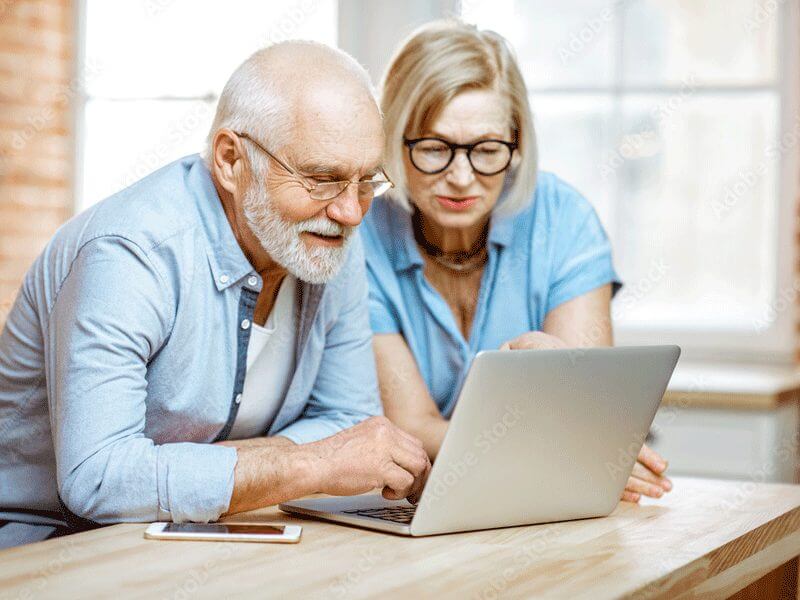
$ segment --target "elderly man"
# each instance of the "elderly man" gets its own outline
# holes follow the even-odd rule
[[[380,406],[373,361],[362,250],[354,232],[374,196],[390,185],[381,169],[382,121],[365,71],[346,54],[311,42],[288,42],[258,52],[237,69],[223,90],[205,157],[190,156],[165,167],[71,220],[57,232],[27,275],[0,338],[0,513],[6,545],[45,538],[63,518],[70,526],[121,521],[205,521],[312,493],[355,494],[380,486],[389,499],[418,494],[430,464],[420,443],[379,416]]]

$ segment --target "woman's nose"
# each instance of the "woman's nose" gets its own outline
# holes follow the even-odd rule
[[[455,156],[451,164],[448,168],[445,174],[446,180],[453,185],[459,187],[465,187],[472,183],[474,179],[474,173],[465,151],[457,151]]]

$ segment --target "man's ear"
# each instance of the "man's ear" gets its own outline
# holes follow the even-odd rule
[[[228,129],[224,128],[216,132],[213,139],[211,156],[212,160],[211,168],[215,178],[219,185],[231,194],[235,195],[243,179],[243,175],[246,162],[244,158],[244,150],[241,139]]]

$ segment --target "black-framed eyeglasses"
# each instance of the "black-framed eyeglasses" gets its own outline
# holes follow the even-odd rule
[[[434,174],[441,173],[449,167],[455,156],[456,151],[462,149],[466,151],[467,158],[473,170],[479,174],[487,176],[499,174],[507,169],[511,163],[513,153],[518,147],[517,143],[503,140],[493,139],[482,140],[472,144],[455,144],[440,138],[428,137],[413,139],[404,138],[404,145],[408,148],[410,161],[416,169],[427,174]]]
[[[370,180],[310,181],[309,177],[303,175],[278,158],[252,137],[245,133],[233,131],[237,136],[250,141],[288,172],[296,178],[307,191],[312,199],[322,201],[327,201],[335,199],[351,184],[357,185],[358,200],[369,200],[388,191],[394,185],[384,172]]]

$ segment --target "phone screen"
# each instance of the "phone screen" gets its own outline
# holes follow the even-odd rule
[[[270,535],[284,535],[284,526],[265,525],[251,525],[216,523],[175,523],[169,522],[162,531],[165,533],[189,533],[212,534],[247,534]]]

